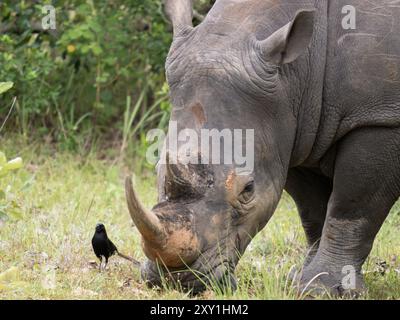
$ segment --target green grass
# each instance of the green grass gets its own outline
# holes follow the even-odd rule
[[[121,251],[140,260],[144,258],[140,245],[140,236],[133,226],[125,204],[123,178],[131,172],[127,167],[104,160],[99,160],[94,152],[81,156],[55,151],[52,146],[39,143],[24,144],[9,139],[1,143],[0,148],[10,157],[23,156],[25,167],[9,177],[0,181],[2,186],[11,185],[22,213],[18,219],[10,219],[0,223],[0,274],[6,271],[6,275],[0,275],[0,299],[189,299],[187,294],[173,290],[148,289],[140,280],[139,272],[127,262],[117,257],[112,257],[107,271],[100,273],[90,262],[96,260],[91,248],[91,239],[95,224],[100,221],[105,223],[110,237]],[[287,274],[292,266],[300,267],[306,250],[304,237],[293,201],[285,194],[272,220],[264,230],[257,235],[241,260],[236,271],[239,281],[238,290],[232,294],[225,295],[208,291],[196,298],[201,299],[217,298],[250,299],[296,299],[296,291],[287,283]],[[385,299],[400,298],[400,233],[400,206],[396,207],[387,219],[375,243],[373,251],[365,265],[366,278],[369,291],[362,299]],[[155,179],[151,172],[136,178],[137,190],[146,205],[150,207],[156,200]],[[380,261],[387,261],[387,271],[381,274],[377,265]]]

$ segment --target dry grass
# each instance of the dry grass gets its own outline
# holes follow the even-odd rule
[[[2,143],[1,148],[11,157],[21,155],[25,161],[25,167],[10,178],[1,180],[2,185],[11,184],[21,208],[21,218],[0,222],[0,275],[0,299],[188,299],[187,294],[172,290],[156,290],[146,288],[140,280],[138,271],[124,260],[112,257],[107,271],[100,273],[90,262],[96,260],[90,242],[96,222],[105,222],[110,237],[121,251],[141,260],[143,255],[140,249],[140,237],[132,225],[126,208],[122,181],[127,172],[126,168],[98,160],[93,154],[83,157],[66,153],[54,153],[49,146],[20,144],[9,140]],[[254,240],[242,259],[237,269],[239,287],[236,293],[225,295],[208,291],[197,298],[270,299],[296,299],[296,292],[287,284],[287,274],[292,266],[300,266],[305,253],[305,242],[294,204],[288,196],[284,196],[277,211],[269,224]],[[400,298],[400,232],[400,214],[397,206],[386,221],[377,239],[372,253],[365,266],[369,291],[363,298],[382,299]],[[156,201],[155,178],[151,175],[136,180],[137,188],[146,205],[151,206]],[[387,264],[382,268],[378,266],[383,260]]]

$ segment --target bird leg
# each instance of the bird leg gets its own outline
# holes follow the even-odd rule
[[[99,268],[99,272],[103,271],[102,270],[103,256],[100,256],[99,260],[100,260]]]

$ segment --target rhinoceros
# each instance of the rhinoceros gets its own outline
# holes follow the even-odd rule
[[[172,106],[171,120],[176,122],[179,129],[223,128],[254,128],[254,170],[248,174],[236,174],[236,163],[187,165],[167,159],[174,150],[164,149],[165,163],[157,166],[159,202],[151,211],[142,205],[128,178],[125,187],[130,214],[142,236],[144,252],[148,258],[142,268],[142,275],[150,284],[157,285],[167,278],[194,292],[202,292],[213,281],[236,287],[234,269],[249,243],[271,218],[284,190],[295,200],[309,247],[302,271],[294,278],[301,289],[311,283],[337,294],[350,290],[357,292],[365,290],[361,267],[370,253],[375,237],[400,194],[400,2],[391,0],[218,0],[201,23],[192,27],[192,2],[188,0],[166,0],[164,9],[173,25],[173,42],[165,64]],[[354,285],[348,289],[343,286],[344,269],[354,268]]]

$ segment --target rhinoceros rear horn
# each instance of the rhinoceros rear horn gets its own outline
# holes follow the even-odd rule
[[[139,200],[132,186],[132,181],[130,177],[126,177],[125,186],[126,196],[129,212],[134,223],[139,231],[142,235],[145,240],[152,244],[153,247],[155,248],[164,246],[166,241],[166,234],[164,228],[156,214],[149,210],[144,207]]]
[[[172,23],[174,31],[174,35],[175,37],[179,35],[183,32],[194,25],[192,24],[193,14],[193,0],[164,0],[164,11],[167,16]]]

